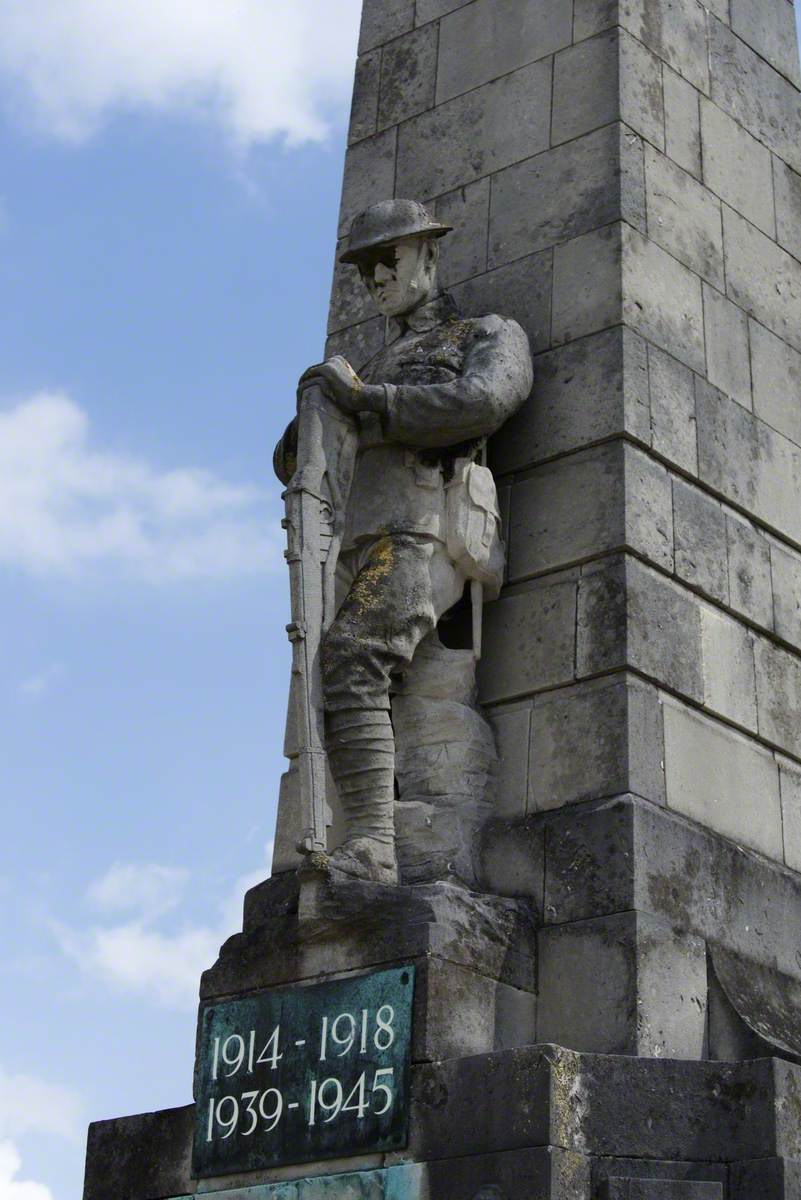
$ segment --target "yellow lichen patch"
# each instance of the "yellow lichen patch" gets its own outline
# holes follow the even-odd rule
[[[377,541],[372,550],[369,563],[358,575],[351,589],[350,596],[351,601],[358,606],[358,611],[361,613],[371,608],[381,599],[383,582],[390,574],[395,564],[395,547],[391,536],[384,536]]]

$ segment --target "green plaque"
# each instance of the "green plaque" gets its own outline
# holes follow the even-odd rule
[[[193,1168],[199,1178],[329,1158],[401,1149],[407,1145],[414,966],[410,966],[313,985],[287,987],[258,993],[236,1000],[205,1003],[200,1014],[199,1072]]]

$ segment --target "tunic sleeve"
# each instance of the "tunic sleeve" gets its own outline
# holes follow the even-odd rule
[[[481,322],[475,338],[467,352],[461,376],[443,383],[419,385],[412,384],[386,385],[386,409],[382,419],[385,437],[388,441],[426,448],[438,448],[491,435],[522,405],[531,392],[533,372],[528,338],[522,328],[514,321],[492,315]]]

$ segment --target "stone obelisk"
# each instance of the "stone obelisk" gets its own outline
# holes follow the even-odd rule
[[[363,208],[393,196],[419,199],[455,230],[441,260],[445,284],[465,313],[501,312],[524,326],[536,358],[533,397],[490,444],[490,463],[500,484],[508,551],[506,587],[486,612],[480,695],[496,731],[501,767],[497,804],[480,837],[480,894],[452,888],[377,896],[371,904],[299,903],[292,839],[280,838],[274,878],[248,895],[244,929],[203,979],[204,1004],[406,962],[417,965],[408,1143],[396,1151],[342,1156],[199,1180],[192,1172],[193,1107],[91,1127],[85,1200],[164,1200],[216,1190],[228,1200],[311,1200],[331,1196],[426,1200],[778,1200],[801,1195],[801,551],[801,80],[792,0],[365,0],[339,234]],[[361,365],[382,349],[387,333],[349,267],[336,268],[327,349]]]

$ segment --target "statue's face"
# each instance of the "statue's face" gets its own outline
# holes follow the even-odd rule
[[[438,248],[436,241],[430,238],[414,238],[381,248],[360,264],[361,275],[379,310],[384,316],[397,317],[411,311],[430,298],[435,289]]]

